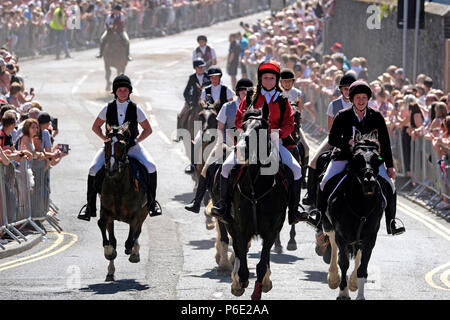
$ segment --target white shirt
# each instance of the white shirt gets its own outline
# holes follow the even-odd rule
[[[119,126],[123,124],[124,122],[129,100],[125,101],[126,102],[120,103],[116,98],[117,110],[118,120],[118,124]],[[137,119],[138,123],[142,123],[143,121],[147,120],[146,116],[143,110],[138,106],[137,107]],[[108,106],[107,104],[100,112],[98,116],[101,120],[106,121],[107,108]]]
[[[283,91],[283,93],[282,95],[288,99],[291,105],[295,112],[296,108],[293,104],[300,98],[304,95],[303,94],[302,91],[294,87],[291,88],[291,89],[287,91]]]
[[[204,74],[198,75],[200,74],[196,73],[196,76],[201,86],[203,83]]]
[[[277,98],[280,93],[281,92],[276,91],[276,89],[275,88],[270,91],[267,91],[263,88],[261,88],[261,93],[265,98],[268,105],[272,99],[273,96],[275,101],[276,97]]]
[[[329,116],[334,118],[336,115],[333,111],[333,105],[331,102],[328,107],[327,114]],[[349,100],[348,102],[344,100],[345,99],[341,96],[340,98],[344,109],[345,108],[352,106],[352,104]]]
[[[222,84],[217,85],[219,86],[215,86],[211,85],[211,94],[214,101],[218,101],[216,100],[220,99],[220,95]],[[227,101],[231,99],[235,96],[235,94],[232,90],[227,87],[227,92],[226,97],[227,95]],[[204,100],[206,99],[206,91],[204,88],[201,95],[201,99]]]

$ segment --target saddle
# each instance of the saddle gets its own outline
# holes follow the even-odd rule
[[[214,186],[218,185],[218,183],[222,169],[222,165],[216,160],[208,167],[207,172],[207,187],[210,191]],[[275,177],[277,179],[283,183],[285,189],[288,194],[290,189],[289,186],[293,183],[294,179],[293,174],[290,169],[286,166],[280,161],[279,166],[279,170]],[[244,171],[245,165],[236,165],[231,171],[228,180],[230,186],[231,186],[230,190],[232,193],[240,180]]]
[[[145,166],[135,159],[130,157],[129,160],[132,172],[134,176],[138,182],[140,187],[144,189],[147,192],[149,180],[148,182],[148,174]],[[106,173],[104,165],[97,173],[95,177],[95,187],[96,191],[100,194],[102,190],[102,186],[104,178]]]

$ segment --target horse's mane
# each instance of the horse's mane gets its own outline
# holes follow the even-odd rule
[[[378,150],[380,150],[380,144],[377,138],[370,134],[365,134],[360,137],[360,138],[356,140],[352,150],[353,151],[357,150],[360,147],[374,147]]]
[[[248,120],[249,117],[260,117],[262,115],[262,111],[261,109],[257,109],[251,108],[252,109],[248,109],[244,114],[244,122]]]

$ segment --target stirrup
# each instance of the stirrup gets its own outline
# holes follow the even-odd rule
[[[404,226],[404,224],[400,219],[396,218],[395,219],[391,219],[389,229],[390,229],[390,233],[393,237],[394,236],[400,235],[406,232],[406,230]],[[397,228],[395,228],[395,232],[393,228],[392,229],[393,224],[395,227],[395,220],[399,220],[402,225],[401,227]]]
[[[154,217],[157,216],[162,215],[162,209],[158,201],[155,200],[154,203],[153,207],[150,211],[149,209],[149,215],[150,217]]]
[[[86,221],[90,221],[90,213],[86,212],[87,210],[87,204],[83,205],[79,212],[78,216],[77,217],[78,219]]]
[[[316,228],[318,227],[321,221],[322,217],[320,210],[316,209],[314,209],[309,212],[308,213],[308,219],[306,220],[307,224]],[[311,217],[314,216],[315,216],[315,218]]]

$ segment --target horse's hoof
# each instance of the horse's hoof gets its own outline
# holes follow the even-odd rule
[[[140,262],[140,255],[138,254],[131,254],[129,258],[129,261],[132,263],[136,263]]]
[[[338,288],[340,281],[341,281],[340,276],[338,276],[334,279],[331,279],[329,275],[328,278],[328,282],[329,288],[334,290],[334,289]]]
[[[117,252],[114,248],[110,247],[112,248],[106,248],[105,250],[105,254],[104,254],[106,259],[109,260],[114,260],[117,256]]]
[[[125,254],[128,255],[130,255],[132,251],[131,248],[129,249],[126,248],[125,250]]]
[[[113,274],[110,275],[109,273],[106,277],[105,282],[114,282],[115,280],[115,278]]]
[[[289,251],[293,251],[297,250],[297,245],[295,241],[289,241],[287,245],[287,250]]]
[[[272,282],[270,279],[267,283],[263,283],[262,288],[262,292],[265,293],[269,292],[272,288],[273,287]]]
[[[351,298],[347,296],[339,296],[335,299],[338,300],[351,300]]]
[[[283,252],[283,247],[281,246],[275,246],[274,248],[274,252],[278,254],[282,254]]]
[[[249,283],[248,279],[247,281],[243,282],[241,282],[241,285],[244,289],[248,287]]]
[[[232,288],[231,291],[231,293],[235,296],[239,297],[242,296],[245,291],[245,289],[244,288],[240,288],[236,289]]]
[[[358,284],[356,278],[354,281],[353,278],[351,278],[348,284],[349,290],[353,292],[355,292],[358,288]]]

